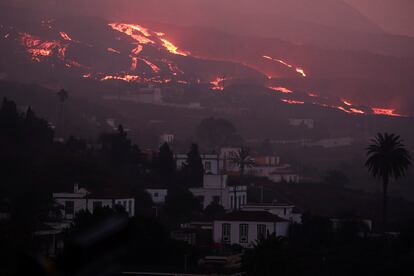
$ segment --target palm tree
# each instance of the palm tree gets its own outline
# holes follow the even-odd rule
[[[372,176],[382,180],[383,195],[382,218],[383,227],[385,231],[387,220],[387,195],[389,182],[392,178],[396,180],[404,176],[406,171],[411,163],[411,157],[402,140],[399,135],[384,133],[378,133],[376,137],[372,141],[373,144],[369,145],[367,149],[367,160],[365,165]]]
[[[67,91],[63,89],[61,89],[57,94],[60,104],[59,115],[59,119],[58,119],[60,123],[62,132],[62,137],[64,137],[64,104],[66,100],[67,100],[69,96]]]
[[[240,174],[241,178],[243,178],[245,170],[245,168],[251,167],[254,165],[254,161],[250,156],[250,149],[244,146],[242,146],[235,155],[235,156],[231,158],[231,161],[238,166],[240,170]],[[237,196],[236,198],[237,190],[237,186],[235,183],[234,188],[234,209],[238,208],[237,207]]]
[[[240,176],[242,177],[244,176],[245,168],[249,168],[253,166],[254,165],[254,161],[250,156],[250,149],[246,147],[242,146],[235,155],[235,156],[231,158],[231,161],[239,167],[240,171]]]

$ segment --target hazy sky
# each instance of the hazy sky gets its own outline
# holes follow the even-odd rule
[[[414,0],[344,0],[358,9],[385,30],[392,33],[408,35],[414,36]]]

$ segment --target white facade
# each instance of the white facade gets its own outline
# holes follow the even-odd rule
[[[275,203],[271,204],[248,204],[241,207],[241,210],[246,211],[265,211],[278,216],[281,218],[288,220],[292,222],[300,223],[297,216],[298,214],[294,213],[294,208],[295,206],[291,204],[280,204]]]
[[[286,237],[288,234],[289,222],[280,218],[275,215],[265,212],[255,212],[235,211],[237,212],[230,213],[224,216],[223,219],[215,220],[213,224],[213,239],[215,243],[222,244],[237,244],[246,247],[252,247],[253,245],[260,237],[270,235],[274,233],[278,236]]]
[[[310,129],[313,129],[314,127],[314,120],[312,119],[289,119],[289,124],[292,126],[301,126],[301,125],[305,126]]]
[[[146,190],[149,194],[151,197],[153,202],[157,204],[164,204],[167,196],[168,194],[168,190],[166,189],[146,189]]]
[[[211,174],[216,175],[220,174],[221,170],[219,156],[216,154],[201,154],[200,156],[202,160],[203,165],[205,174]],[[176,154],[175,157],[177,169],[181,169],[186,162],[187,158],[187,154]]]
[[[161,135],[160,140],[160,144],[169,143],[167,144],[172,144],[174,141],[175,136],[173,134],[169,134],[165,133]]]
[[[135,199],[131,197],[97,197],[90,193],[86,190],[82,188],[79,189],[77,184],[75,184],[73,193],[53,193],[53,198],[57,204],[64,206],[62,211],[61,209],[62,216],[64,219],[71,220],[74,218],[75,214],[82,210],[87,210],[92,213],[93,213],[96,208],[103,207],[107,207],[112,208],[118,205],[123,206],[128,215],[132,217],[135,213]]]
[[[241,205],[246,204],[247,200],[247,186],[237,186],[236,191],[233,186],[227,186],[227,175],[204,175],[204,181],[203,187],[197,188],[191,188],[189,189],[192,194],[199,199],[205,209],[211,202],[215,202],[223,206],[225,210],[228,210],[236,208],[240,208]],[[234,196],[236,196],[236,202],[234,202]]]

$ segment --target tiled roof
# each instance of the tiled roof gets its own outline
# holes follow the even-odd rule
[[[216,220],[219,221],[241,221],[250,222],[254,221],[261,222],[281,222],[288,221],[278,216],[265,211],[234,211],[229,213],[228,213]]]

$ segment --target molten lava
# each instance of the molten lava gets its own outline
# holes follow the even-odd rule
[[[285,99],[281,99],[281,101],[289,104],[303,104],[306,102],[295,100]]]
[[[269,89],[279,92],[284,93],[293,93],[293,91],[289,89],[284,87],[280,87],[270,86]]]
[[[115,53],[120,54],[121,52],[115,49],[111,48],[107,48],[107,51]]]
[[[372,108],[373,113],[377,115],[395,116],[399,117],[402,116],[402,115],[395,113],[395,109],[376,108]]]
[[[114,75],[109,75],[105,76],[100,79],[101,81],[114,80],[120,80],[128,82],[137,82],[141,80],[141,77],[136,75],[133,75],[126,74],[122,75],[118,75],[120,76]]]
[[[296,72],[300,74],[302,77],[306,77],[307,76],[304,70],[305,69],[299,68],[301,67],[296,67],[296,68],[292,65],[283,60],[274,58],[270,56],[266,55],[263,55],[262,57],[268,60],[276,62],[281,64],[289,68],[294,68]]]
[[[38,38],[27,33],[20,33],[20,39],[21,43],[25,46],[26,50],[31,56],[33,61],[40,62],[42,57],[48,57],[53,55],[53,53],[57,53],[60,59],[64,59],[67,46],[63,45],[58,41],[44,41]]]
[[[227,80],[226,79],[221,77],[217,77],[216,79],[210,82],[210,83],[212,86],[212,90],[218,91],[222,91],[224,90],[223,81]]]
[[[186,56],[190,53],[182,51],[178,50],[178,47],[173,44],[169,41],[163,38],[161,40],[163,43],[164,48],[171,53],[178,55]]]
[[[112,23],[108,25],[113,29],[117,31],[121,32],[129,36],[134,40],[141,44],[155,44],[155,42],[148,38],[150,35],[147,29],[135,24],[116,23]]]
[[[67,41],[72,41],[71,37],[66,33],[65,32],[61,32],[59,33],[62,38]]]

